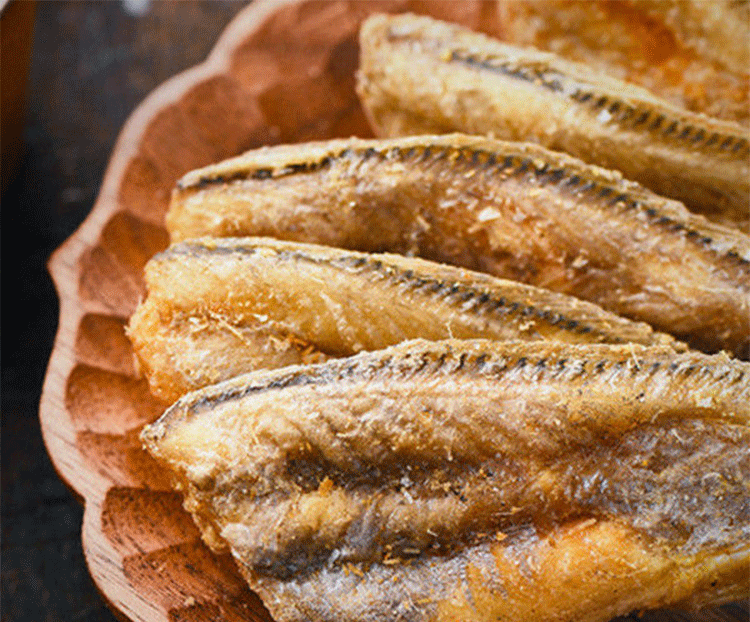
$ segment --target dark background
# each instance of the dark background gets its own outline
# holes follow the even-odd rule
[[[130,112],[156,86],[178,72],[204,60],[223,28],[247,3],[218,0],[155,0],[139,8],[137,1],[36,2],[33,48],[27,85],[26,116],[19,170],[2,197],[2,395],[1,418],[2,538],[2,619],[6,621],[111,621],[115,619],[101,600],[85,568],[80,539],[82,507],[58,478],[45,451],[39,427],[38,408],[42,384],[57,325],[58,303],[46,266],[49,255],[76,229],[92,208],[117,135]]]

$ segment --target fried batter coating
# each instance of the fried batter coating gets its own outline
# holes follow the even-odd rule
[[[497,5],[502,26],[501,40],[516,45],[534,47],[586,65],[597,71],[646,88],[659,97],[687,110],[746,125],[750,119],[750,26],[750,5],[745,1],[721,0],[545,0],[541,3],[524,0],[500,0]]]
[[[538,286],[593,302],[612,312],[651,325],[708,352],[723,348],[746,357],[750,342],[750,238],[739,231],[722,227],[688,212],[682,204],[658,196],[614,172],[584,164],[580,160],[530,144],[511,143],[461,135],[374,140],[353,139],[266,148],[189,173],[178,183],[166,221],[173,241],[201,235],[225,236],[244,235],[265,236],[373,252],[385,251],[418,256]]]
[[[667,606],[695,608],[742,598],[750,588],[750,365],[720,355],[681,353],[662,347],[489,342],[482,340],[430,342],[418,340],[384,350],[319,364],[245,375],[184,396],[141,436],[148,450],[171,471],[207,542],[216,550],[230,549],[250,585],[278,621],[454,620],[603,621],[634,610]]]
[[[486,338],[501,340],[552,340],[570,343],[611,343],[672,344],[677,348],[685,348],[667,335],[654,332],[647,324],[632,322],[577,299],[538,288],[424,260],[388,254],[368,254],[327,247],[261,238],[208,238],[176,244],[150,261],[145,272],[149,294],[130,320],[129,335],[153,393],[170,403],[189,391],[253,370],[320,361],[386,347],[409,339]]]
[[[585,65],[570,62],[549,53],[508,45],[452,24],[413,15],[376,15],[365,21],[360,32],[361,55],[357,89],[375,128],[384,136],[460,131],[510,140],[530,141],[577,156],[585,161],[616,170],[660,194],[680,200],[693,210],[723,222],[747,224],[750,206],[750,131],[742,126],[678,108],[642,88],[592,71]]]

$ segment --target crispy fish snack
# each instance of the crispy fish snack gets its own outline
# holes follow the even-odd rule
[[[553,52],[568,60],[584,63],[596,71],[645,87],[659,97],[688,110],[747,125],[750,115],[750,45],[750,3],[730,0],[617,0],[546,0],[542,2],[523,0],[502,0],[497,4],[502,30],[500,38],[508,43]]]
[[[409,339],[485,338],[500,340],[550,340],[571,343],[612,343],[669,344],[685,348],[667,335],[654,332],[647,324],[628,321],[593,305],[568,296],[458,268],[396,255],[359,253],[333,248],[261,238],[209,238],[176,244],[151,260],[145,268],[148,296],[132,316],[128,332],[154,395],[171,402],[188,392],[249,371],[324,360],[387,347]]]
[[[734,72],[747,74],[750,69],[750,5],[746,0],[715,0],[709,3],[702,0],[630,0],[634,5],[654,19],[662,22],[671,30],[682,44]]]
[[[361,56],[357,90],[375,128],[384,136],[460,131],[475,134],[489,134],[502,139],[532,141],[579,157],[585,161],[621,171],[626,176],[663,195],[679,199],[694,210],[724,222],[748,223],[750,202],[750,147],[747,128],[681,109],[636,86],[609,77],[549,53],[507,45],[461,27],[425,17],[374,15],[363,24],[360,33]]]
[[[430,342],[417,340],[383,350],[319,364],[248,374],[184,396],[141,435],[146,447],[172,474],[207,542],[216,550],[230,548],[249,584],[279,622],[305,621],[444,620],[604,621],[633,610],[666,606],[694,608],[741,598],[750,590],[750,365],[719,354],[681,353],[662,347],[489,342],[482,340]]]
[[[620,315],[644,322],[708,351],[724,348],[747,356],[750,333],[750,238],[736,230],[721,227],[689,213],[681,204],[658,196],[613,172],[584,164],[577,159],[530,144],[509,143],[459,134],[379,140],[353,139],[266,148],[192,172],[178,182],[166,220],[173,241],[197,236],[259,235],[366,251],[389,251],[449,263],[586,299]]]

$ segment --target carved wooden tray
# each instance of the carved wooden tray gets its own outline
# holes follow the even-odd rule
[[[186,171],[261,145],[354,135],[371,136],[353,89],[357,57],[356,31],[363,18],[374,10],[424,12],[494,34],[498,28],[494,2],[312,1],[257,0],[229,25],[206,62],[175,77],[154,91],[134,112],[119,135],[95,208],[79,230],[53,255],[49,266],[60,297],[60,323],[44,386],[40,414],[46,446],[60,475],[85,503],[82,537],[86,560],[96,585],[118,615],[136,621],[271,620],[261,603],[243,582],[230,557],[215,557],[201,542],[197,530],[155,464],[141,448],[137,437],[142,425],[155,419],[166,406],[153,398],[134,368],[131,348],[123,328],[143,293],[142,270],[147,260],[169,242],[162,222],[173,183]],[[641,620],[747,620],[747,607],[734,605],[696,615],[654,613]]]

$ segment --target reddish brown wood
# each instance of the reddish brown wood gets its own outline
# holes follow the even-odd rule
[[[61,300],[60,324],[45,383],[40,414],[46,445],[60,475],[85,500],[83,543],[89,569],[102,594],[124,618],[140,621],[270,620],[266,611],[242,580],[230,558],[212,556],[160,470],[140,447],[138,433],[143,424],[156,418],[165,406],[149,394],[144,380],[138,377],[123,326],[143,293],[142,268],[149,257],[168,244],[162,221],[174,181],[188,170],[267,143],[371,134],[352,88],[357,59],[356,31],[363,17],[376,10],[427,12],[491,32],[497,27],[491,2],[315,1],[260,0],[241,13],[227,29],[207,61],[163,84],[140,105],[122,129],[93,212],[81,227],[54,255],[49,265]],[[745,608],[727,608],[694,619],[733,620],[747,615]],[[674,620],[669,614],[655,614],[642,620]]]
[[[15,176],[22,156],[22,134],[24,117],[26,85],[32,46],[35,5],[33,0],[11,2],[4,0],[0,4],[0,55],[4,60],[0,66],[0,107],[2,111],[0,118],[1,152],[0,169],[2,173],[0,180],[3,193]]]

